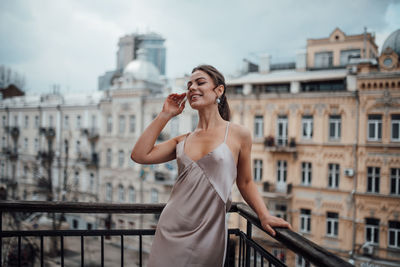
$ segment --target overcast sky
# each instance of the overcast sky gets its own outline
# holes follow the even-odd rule
[[[97,77],[107,71],[115,68],[118,38],[128,33],[154,31],[166,38],[167,56],[167,76],[171,78],[189,73],[194,66],[203,63],[213,64],[227,76],[240,69],[243,58],[257,59],[257,54],[266,53],[271,55],[273,61],[286,61],[294,59],[296,51],[305,48],[307,38],[326,38],[337,26],[347,34],[359,34],[363,32],[364,26],[376,34],[376,40],[379,48],[390,33],[400,28],[400,1],[378,0],[257,0],[231,0],[227,1],[207,0],[198,1],[188,0],[55,0],[0,0],[0,65],[5,65],[26,76],[28,93],[47,92],[53,83],[60,84],[62,92],[76,92],[97,90]]]

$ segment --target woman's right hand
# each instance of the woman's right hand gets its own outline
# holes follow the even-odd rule
[[[175,116],[180,114],[184,110],[186,101],[185,99],[186,93],[180,94],[173,93],[175,94],[170,94],[166,99],[163,105],[162,112],[166,115],[171,118]]]

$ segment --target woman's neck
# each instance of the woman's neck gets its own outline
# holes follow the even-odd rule
[[[212,129],[217,127],[225,123],[224,119],[221,117],[218,111],[218,110],[217,106],[216,109],[199,110],[198,113],[199,117],[199,121],[197,127],[197,129],[204,130]]]

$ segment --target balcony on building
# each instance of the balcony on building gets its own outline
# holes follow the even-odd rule
[[[291,153],[296,153],[297,151],[296,142],[295,138],[290,138],[290,140],[289,141],[287,137],[278,137],[276,140],[274,136],[266,136],[264,140],[264,146],[265,150],[274,153],[274,152]]]

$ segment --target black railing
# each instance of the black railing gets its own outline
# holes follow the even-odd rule
[[[104,267],[104,239],[110,236],[120,236],[120,264],[124,267],[124,241],[126,236],[138,236],[139,258],[138,266],[143,266],[143,236],[154,235],[155,229],[109,230],[6,230],[1,228],[0,241],[0,266],[33,266],[26,262],[25,257],[27,253],[26,245],[23,241],[29,237],[38,237],[40,241],[38,251],[40,266],[44,266],[44,237],[58,237],[57,243],[60,247],[59,262],[61,266],[65,266],[64,237],[76,236],[80,238],[80,260],[81,266],[85,266],[85,251],[84,247],[85,237],[95,236],[100,238],[100,264]],[[227,252],[225,266],[265,266],[287,266],[269,252],[258,242],[253,238],[252,232],[253,226],[264,232],[256,215],[248,206],[242,203],[234,203],[229,212],[238,214],[246,220],[246,233],[239,229],[229,229],[228,234]],[[166,204],[124,204],[90,203],[48,202],[24,201],[2,201],[0,205],[0,227],[3,226],[3,215],[8,214],[42,212],[49,213],[118,214],[159,214]],[[312,242],[288,229],[276,228],[276,234],[275,239],[292,251],[317,266],[352,266],[352,265]],[[3,243],[6,238],[17,238],[16,250],[12,258],[8,254],[6,259],[3,254]],[[232,236],[236,236],[237,246]]]

